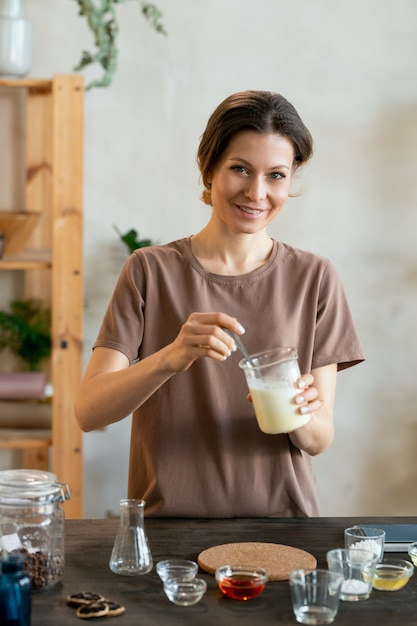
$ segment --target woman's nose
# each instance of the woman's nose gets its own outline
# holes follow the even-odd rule
[[[266,194],[266,185],[263,177],[254,177],[248,181],[248,184],[245,191],[245,196],[249,199],[253,201],[257,201],[265,198]]]

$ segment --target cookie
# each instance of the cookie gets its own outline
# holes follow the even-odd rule
[[[67,596],[67,604],[72,607],[77,608],[81,606],[90,604],[94,602],[99,602],[104,600],[104,597],[100,594],[92,592],[80,592]]]
[[[107,599],[105,599],[104,602],[108,607],[108,611],[107,616],[110,617],[115,617],[121,615],[125,612],[125,607],[122,605]]]
[[[88,604],[84,604],[78,607],[76,613],[76,617],[86,619],[107,616],[109,613],[109,606],[107,602],[103,601],[99,602],[95,602]]]

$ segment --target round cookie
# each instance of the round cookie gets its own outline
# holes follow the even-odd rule
[[[72,607],[77,608],[81,606],[90,604],[94,602],[99,602],[104,600],[104,597],[100,594],[92,592],[80,592],[67,596],[67,604]]]
[[[125,608],[124,606],[120,604],[107,599],[105,599],[104,602],[108,607],[108,612],[107,616],[110,617],[115,617],[121,615],[125,612]]]
[[[85,604],[78,607],[76,612],[76,616],[83,619],[96,618],[106,616],[109,614],[109,607],[107,602],[103,601],[101,602],[94,602],[89,604]]]

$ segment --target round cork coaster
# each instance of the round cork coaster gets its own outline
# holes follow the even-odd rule
[[[243,564],[265,568],[268,572],[268,576],[271,581],[287,580],[291,571],[299,568],[308,569],[316,569],[317,561],[313,555],[303,550],[286,545],[260,542],[243,542],[241,543],[233,543],[214,546],[203,551],[198,556],[198,563],[201,568],[212,575],[218,567],[228,564]]]

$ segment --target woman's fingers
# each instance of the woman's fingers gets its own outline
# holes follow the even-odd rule
[[[221,327],[226,324],[231,325],[235,328],[242,329],[241,325],[233,318],[221,313],[192,313],[182,327],[181,331],[190,345],[200,347],[207,350],[207,357],[224,359],[231,355],[232,352],[236,350],[236,346],[232,337]]]
[[[318,398],[318,390],[313,386],[314,378],[311,374],[304,374],[299,378],[297,385],[301,391],[295,397],[295,402],[299,407],[299,412],[302,414],[312,413],[316,411],[320,408],[321,404]]]
[[[237,349],[233,339],[223,328],[233,328],[233,332],[240,334],[243,329],[237,320],[225,314],[215,312],[213,313],[192,313],[182,326],[178,335],[173,343],[175,350],[176,366],[178,370],[183,370],[188,368],[193,362],[199,358],[206,357],[219,361],[224,361]]]

